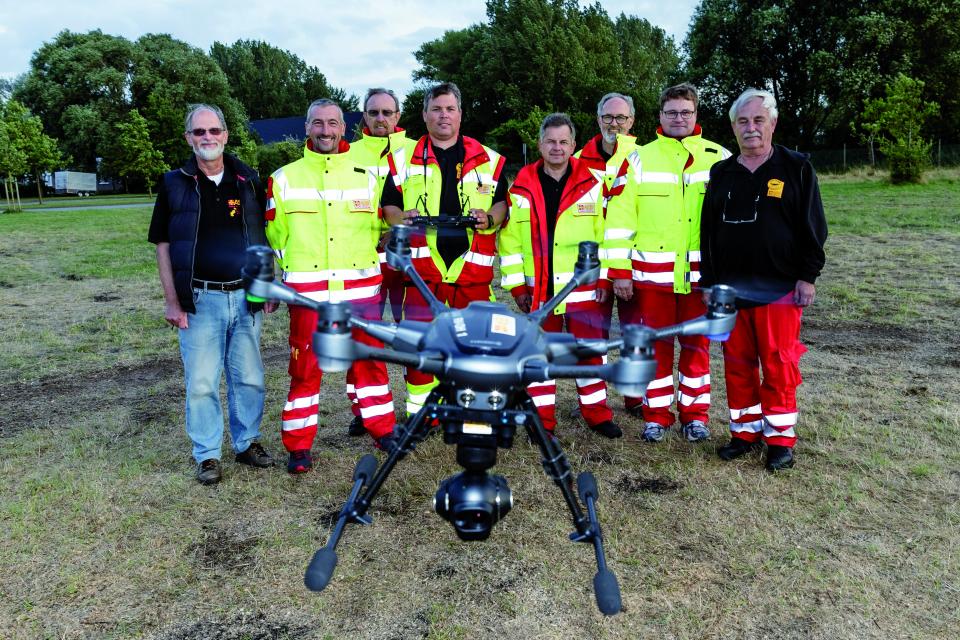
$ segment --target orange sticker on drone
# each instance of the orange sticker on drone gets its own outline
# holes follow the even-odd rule
[[[515,336],[516,334],[516,319],[511,316],[499,314],[493,314],[491,321],[491,333],[504,334],[502,335]]]
[[[772,179],[768,181],[768,189],[767,196],[769,197],[782,198],[782,195],[784,186],[784,182],[780,180],[776,179]]]

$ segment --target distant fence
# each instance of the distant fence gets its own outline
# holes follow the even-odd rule
[[[820,149],[808,151],[811,157],[811,161],[817,171],[839,173],[856,167],[875,166],[881,168],[886,168],[886,159],[875,145],[871,153],[870,147],[845,146],[840,149]],[[937,139],[933,145],[931,152],[931,162],[934,167],[944,166],[949,167],[960,165],[960,144],[946,143]]]

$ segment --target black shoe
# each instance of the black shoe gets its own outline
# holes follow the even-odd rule
[[[365,435],[367,432],[362,420],[361,416],[355,416],[348,425],[347,432],[349,436],[354,437]]]
[[[791,447],[771,445],[768,445],[767,457],[765,466],[768,471],[774,472],[791,468],[794,466],[794,459]]]
[[[265,450],[259,442],[252,442],[248,448],[243,452],[236,454],[235,459],[237,463],[243,464],[258,468],[266,468],[274,466],[274,459]]]
[[[723,460],[730,461],[743,456],[756,448],[756,444],[740,438],[731,437],[729,443],[717,449],[718,456]]]
[[[196,475],[198,482],[204,485],[212,485],[221,481],[221,470],[220,461],[214,458],[210,458],[202,461],[198,466]]]
[[[623,433],[620,427],[612,421],[608,420],[600,423],[591,427],[591,429],[596,433],[610,439],[614,439],[622,437]]]
[[[313,464],[310,450],[298,450],[290,452],[287,467],[288,473],[293,474],[302,474],[311,471]]]
[[[391,432],[374,440],[374,447],[381,450],[388,454],[392,453],[393,449],[397,446],[399,442],[395,434]]]

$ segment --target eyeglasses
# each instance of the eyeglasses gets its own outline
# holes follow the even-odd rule
[[[662,111],[662,113],[667,119],[671,120],[675,119],[679,116],[684,120],[689,120],[695,115],[696,111],[686,110],[680,111],[672,110],[667,111]]]
[[[219,136],[226,130],[221,128],[216,127],[214,128],[205,129],[203,128],[196,128],[191,130],[192,135],[196,137],[202,137],[209,132],[213,136]]]
[[[380,116],[382,114],[384,118],[389,118],[395,115],[398,111],[388,109],[384,109],[378,110],[374,109],[366,110],[366,115],[373,118]]]
[[[745,217],[743,214],[737,215],[732,211],[728,216],[728,207],[731,203],[732,199],[732,192],[728,192],[727,197],[724,204],[721,216],[722,222],[729,224],[738,224],[753,223],[757,221],[760,195],[756,195],[753,201],[753,217],[750,219],[748,211]],[[736,207],[729,207],[732,209]]]
[[[600,116],[601,121],[605,124],[612,124],[615,120],[619,124],[624,124],[632,117],[627,115],[615,115],[605,114]]]

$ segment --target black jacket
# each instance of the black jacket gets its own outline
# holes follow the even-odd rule
[[[824,245],[827,235],[827,225],[816,176],[807,154],[798,153],[776,144],[771,158],[753,173],[738,163],[735,155],[712,166],[701,217],[701,285],[706,286],[721,283],[736,286],[742,306],[770,303],[792,291],[798,280],[814,283],[825,263]]]
[[[195,312],[192,288],[194,260],[201,200],[198,182],[199,169],[195,156],[191,155],[190,159],[179,169],[168,172],[164,175],[160,188],[165,190],[165,200],[169,208],[168,234],[175,289],[182,309],[189,313]],[[262,191],[257,173],[237,158],[229,154],[224,154],[224,164],[236,175],[240,196],[246,246],[268,244],[265,235],[264,209],[260,195]]]

